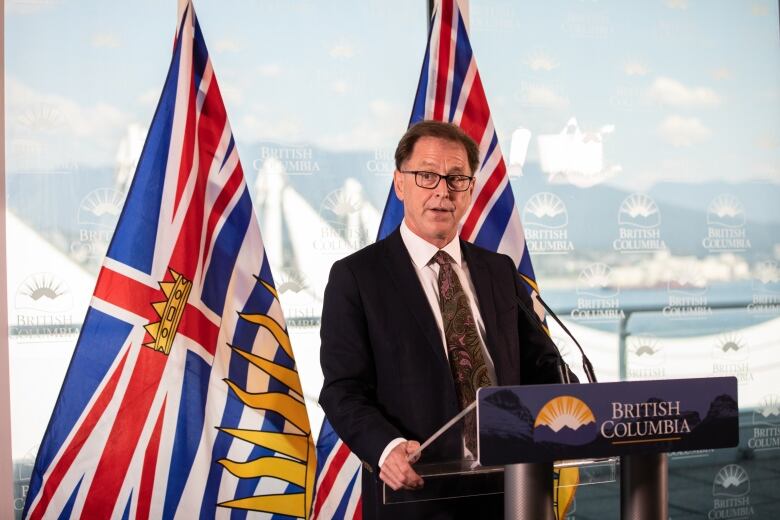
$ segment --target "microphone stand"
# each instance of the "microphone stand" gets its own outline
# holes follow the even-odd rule
[[[518,275],[525,284],[534,289],[533,296],[543,307],[545,310],[562,329],[573,341],[578,348],[581,354],[583,370],[589,383],[593,383],[597,382],[595,372],[591,363],[580,344],[574,336],[558,317],[554,311],[550,308],[535,289],[529,283],[526,278],[518,273]],[[516,297],[518,304],[530,319],[531,312],[520,298]],[[536,319],[531,320],[540,325],[541,321],[536,313],[532,313]],[[558,357],[561,363],[565,364],[556,345],[556,350],[558,353]],[[567,377],[565,381],[567,383],[569,382]]]
[[[573,341],[581,353],[583,369],[585,373],[589,383],[593,383],[597,382],[595,372],[591,363],[580,344],[574,336],[553,311],[546,303],[537,292],[535,295],[536,300],[543,306],[546,311]]]
[[[569,369],[555,343],[551,341],[555,350],[556,356],[556,368],[559,377],[559,381],[563,384],[570,384],[571,382]],[[528,320],[532,322],[540,331],[549,336],[549,332],[546,329],[536,313],[528,308],[525,302],[518,296],[516,296],[516,303],[526,316]]]

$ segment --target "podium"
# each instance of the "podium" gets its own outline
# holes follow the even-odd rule
[[[666,520],[668,516],[668,481],[667,452],[735,447],[739,440],[737,382],[735,377],[704,378],[565,385],[546,385],[481,388],[477,396],[478,460],[441,461],[415,467],[426,482],[422,490],[396,492],[384,485],[382,499],[385,504],[421,501],[443,500],[503,493],[504,518],[553,520],[553,467],[578,466],[583,481],[580,485],[615,481],[619,458],[621,518],[625,520]]]

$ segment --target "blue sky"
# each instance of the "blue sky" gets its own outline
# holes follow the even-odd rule
[[[779,180],[780,172],[780,66],[776,1],[656,0],[629,2],[601,0],[555,0],[551,1],[479,0],[470,2],[471,38],[504,152],[508,154],[511,132],[522,126],[533,133],[528,160],[537,160],[536,136],[558,133],[573,116],[583,131],[595,132],[605,125],[614,125],[613,133],[603,136],[605,161],[622,169],[607,182],[644,189],[658,180]],[[311,144],[334,150],[390,150],[408,119],[425,44],[425,2],[417,1],[199,1],[195,4],[238,142],[272,141]],[[128,124],[148,125],[167,70],[176,17],[176,2],[138,1],[7,0],[6,4],[6,95],[9,172],[23,155],[36,152],[42,162],[74,162],[86,165],[111,164]]]

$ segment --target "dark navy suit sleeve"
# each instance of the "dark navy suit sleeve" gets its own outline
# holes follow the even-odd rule
[[[324,296],[320,333],[321,337],[320,358],[324,381],[319,400],[336,433],[361,460],[376,468],[382,452],[390,441],[403,435],[383,414],[377,399],[377,379],[376,368],[366,316],[358,284],[353,273],[346,262],[340,261],[333,264]]]

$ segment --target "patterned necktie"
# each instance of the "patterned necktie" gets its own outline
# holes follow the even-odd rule
[[[439,299],[450,366],[455,383],[456,390],[461,410],[475,400],[477,388],[491,385],[482,350],[482,344],[468,298],[459,279],[452,266],[453,258],[445,251],[438,251],[433,259],[440,267],[438,277]],[[476,456],[476,413],[468,413],[465,419],[464,434],[467,449]]]

